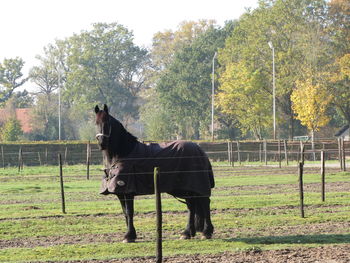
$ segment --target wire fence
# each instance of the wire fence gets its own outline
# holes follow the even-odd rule
[[[321,152],[324,151],[327,160],[337,160],[341,163],[343,159],[350,155],[350,141],[336,140],[325,140],[312,142],[288,141],[284,140],[270,141],[240,141],[218,142],[198,142],[198,144],[206,153],[211,160],[215,162],[226,162],[230,165],[240,164],[248,162],[270,163],[275,162],[288,165],[290,162],[299,160],[301,156],[301,144],[304,148],[304,155],[306,160],[316,161],[321,159]],[[67,165],[80,164],[103,164],[103,160],[102,155],[96,143],[64,143],[60,144],[56,143],[48,144],[0,144],[0,167],[4,168],[18,166],[31,166],[54,165],[58,165],[58,154],[61,154],[63,163]]]
[[[74,216],[85,215],[81,210],[93,204],[97,207],[104,207],[116,200],[99,194],[97,190],[103,174],[103,161],[96,145],[86,144],[80,147],[81,152],[69,152],[70,147],[61,148],[62,153],[55,151],[50,152],[45,150],[37,155],[36,162],[30,163],[30,156],[35,155],[36,151],[27,151],[23,145],[19,147],[17,153],[4,151],[3,158],[7,160],[6,154],[13,155],[17,162],[13,165],[4,165],[5,171],[10,171],[0,176],[0,183],[11,185],[1,193],[0,206],[8,207],[13,206],[23,210],[28,209],[28,213],[20,211],[19,216],[9,214],[0,218],[0,220],[25,220],[29,218],[43,218],[57,217],[57,209],[60,209],[60,203],[64,202],[63,213],[70,213]],[[297,147],[300,143],[290,143],[287,152],[287,158],[283,159],[283,151],[282,142],[260,142],[252,144],[248,142],[228,142],[202,145],[210,159],[215,161],[213,167],[215,178],[219,180],[229,177],[262,176],[270,175],[282,177],[293,176],[293,183],[285,185],[267,181],[264,185],[257,185],[253,183],[245,185],[216,185],[210,197],[218,202],[226,202],[240,196],[246,195],[250,198],[255,190],[260,187],[266,187],[259,195],[262,201],[270,198],[275,194],[287,192],[298,194],[298,166],[291,161],[300,161],[303,151],[299,152]],[[346,153],[348,153],[348,144],[340,142],[339,148],[332,148],[338,145],[333,142],[324,147],[309,149],[309,159],[313,162],[313,152],[322,156],[322,152],[327,153],[327,160],[342,160],[342,166],[336,162],[334,166],[327,167],[327,173],[335,173],[346,167]],[[39,174],[24,175],[23,166],[38,165],[49,165],[54,163],[56,167],[48,171],[45,169]],[[231,207],[215,213],[223,213],[241,214],[247,216],[252,213],[250,207],[235,210]],[[288,201],[291,205],[282,206],[283,213],[297,213],[298,209],[297,198]],[[186,218],[186,212],[174,211],[167,209],[163,212],[165,220],[171,222],[174,215]],[[303,171],[305,175],[319,173],[321,164],[317,162],[314,166],[304,167]],[[178,235],[166,228],[162,229],[164,238],[171,240],[178,239]],[[150,194],[134,198],[138,200],[155,199]],[[141,238],[145,241],[154,241],[155,237],[150,237],[147,232]],[[88,166],[94,158],[100,156],[99,162],[95,160],[97,165]],[[162,193],[162,200],[168,201],[172,196]],[[304,189],[308,192],[318,190],[306,185]],[[17,186],[18,181],[28,183],[27,187]],[[101,216],[111,216],[105,207]],[[175,171],[168,172],[160,171],[160,175],[166,177],[168,173],[174,173]],[[145,216],[154,216],[155,211],[148,211]],[[282,168],[278,168],[278,163],[284,160],[285,164]],[[219,230],[219,235],[225,236],[226,230]],[[184,173],[203,172],[197,170],[195,171],[178,171]],[[338,211],[332,211],[332,213],[345,213],[343,208]],[[260,163],[245,165],[243,163],[253,161]],[[19,172],[11,173],[16,170],[13,166],[18,166]],[[253,145],[258,149],[254,150],[247,147]],[[59,183],[65,191],[60,193]],[[310,213],[307,209],[313,209],[307,205],[305,213]],[[122,218],[122,211],[115,216]],[[272,207],[273,213],[280,213]],[[61,153],[61,163],[57,157]],[[198,195],[194,195],[190,197],[204,197]],[[259,210],[268,210],[268,206]],[[338,200],[345,199],[341,195]],[[347,186],[350,191],[350,182]],[[89,182],[87,185],[81,181]],[[236,165],[240,161],[242,165]],[[146,161],[144,158],[139,161]]]

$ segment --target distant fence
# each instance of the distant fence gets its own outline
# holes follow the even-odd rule
[[[54,165],[58,165],[58,154],[61,154],[63,164],[85,164],[88,162],[91,164],[103,164],[102,155],[96,143],[84,142],[65,142],[63,143],[40,143],[36,144],[30,143],[18,143],[0,144],[0,167],[16,166],[20,163],[27,166]],[[246,162],[260,162],[264,163],[273,162],[287,162],[299,160],[301,143],[300,141],[271,140],[267,141],[240,141],[218,142],[197,142],[207,154],[211,160],[218,161],[226,161],[232,164]],[[350,141],[330,140],[324,140],[320,141],[315,141],[313,145],[310,141],[303,142],[305,149],[305,160],[320,160],[321,151],[325,152],[327,160],[339,160],[350,155]]]

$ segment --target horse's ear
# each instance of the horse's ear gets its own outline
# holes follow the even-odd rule
[[[100,110],[97,104],[95,107],[95,113],[97,114]]]
[[[106,104],[104,104],[104,109],[103,109],[108,115],[108,108]]]

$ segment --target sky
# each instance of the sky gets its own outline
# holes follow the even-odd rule
[[[171,30],[176,31],[179,24],[184,21],[197,21],[201,19],[214,19],[221,27],[225,21],[239,18],[247,8],[256,8],[258,0],[217,0],[213,1],[203,0],[88,0],[2,0],[0,12],[0,63],[5,58],[21,57],[26,63],[22,72],[26,75],[31,67],[37,64],[35,56],[42,53],[44,47],[58,39],[63,39],[83,30],[90,30],[93,23],[102,22],[108,23],[117,22],[133,32],[135,44],[145,47],[150,47],[153,35],[160,31]]]

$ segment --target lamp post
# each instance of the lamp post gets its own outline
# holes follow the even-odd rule
[[[275,141],[276,137],[276,98],[275,89],[276,91],[275,82],[275,52],[274,47],[271,41],[269,41],[268,44],[271,49],[272,49],[272,53],[273,71],[273,138]]]
[[[58,76],[58,140],[61,140],[61,73],[59,69]]]
[[[215,53],[212,60],[212,103],[211,108],[212,106],[211,121],[211,131],[212,141],[214,141],[214,98],[215,78],[215,59],[217,55],[217,52],[215,52]]]

